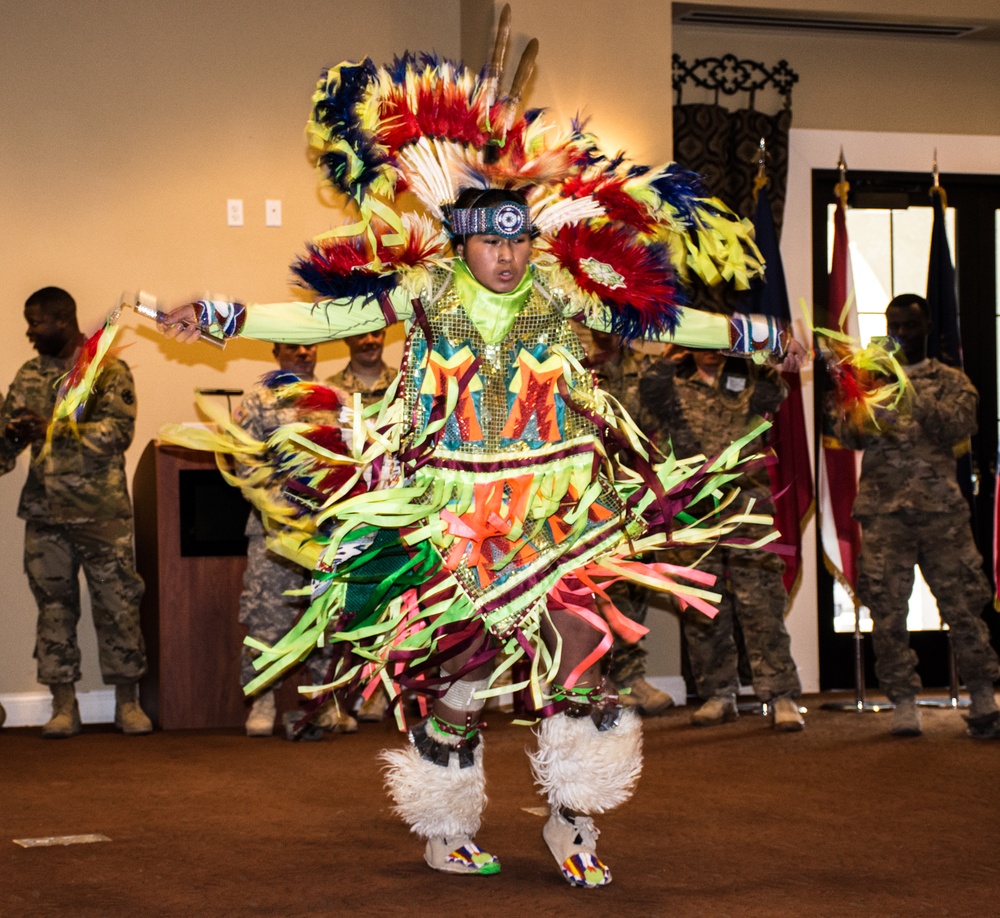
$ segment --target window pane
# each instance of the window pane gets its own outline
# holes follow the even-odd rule
[[[913,292],[924,296],[926,291],[929,253],[934,210],[929,206],[903,209],[847,209],[847,226],[860,334],[865,344],[873,335],[885,335],[884,311],[887,304],[896,294]],[[955,208],[948,208],[945,216],[946,232],[952,252],[954,248]],[[828,206],[828,272],[832,262],[834,204]]]

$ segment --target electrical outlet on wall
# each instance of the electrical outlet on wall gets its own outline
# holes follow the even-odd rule
[[[242,199],[227,199],[227,221],[229,226],[244,226],[243,203]]]

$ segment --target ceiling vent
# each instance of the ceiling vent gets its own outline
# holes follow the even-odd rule
[[[814,16],[803,14],[755,11],[747,9],[691,7],[675,3],[674,22],[688,25],[707,26],[730,26],[745,29],[790,30],[815,33],[844,33],[860,35],[937,38],[961,38],[980,31],[984,26],[965,24],[960,25],[937,22],[906,22],[830,16]]]

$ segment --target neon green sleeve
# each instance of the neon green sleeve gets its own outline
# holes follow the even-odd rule
[[[247,305],[244,324],[239,333],[241,337],[287,344],[313,344],[377,330],[397,321],[408,321],[413,318],[412,293],[398,286],[386,296],[387,301],[356,299],[324,299],[313,302],[289,302]]]
[[[674,343],[686,347],[719,350],[727,350],[731,347],[730,321],[728,316],[706,312],[701,310],[679,307],[679,323],[673,332],[664,332],[654,340]],[[602,310],[584,318],[584,324],[599,331],[611,331],[608,310]]]
[[[731,346],[730,321],[728,316],[695,309],[681,307],[678,326],[671,332],[664,332],[656,340],[674,343],[686,347],[717,350],[728,350]]]
[[[663,332],[652,340],[675,343],[684,347],[721,350],[733,355],[752,357],[758,362],[786,355],[792,337],[786,322],[768,315],[736,313],[731,316],[682,307],[679,311],[677,327],[671,332]],[[584,320],[591,327],[610,331],[606,313],[600,312]]]

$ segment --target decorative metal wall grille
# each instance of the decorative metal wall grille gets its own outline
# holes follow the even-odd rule
[[[676,105],[682,104],[682,93],[684,86],[690,83],[697,87],[714,91],[716,105],[721,94],[732,96],[742,92],[749,94],[749,107],[753,109],[757,91],[773,87],[784,99],[784,108],[790,108],[792,88],[800,77],[783,59],[772,69],[759,62],[739,59],[734,54],[698,59],[689,65],[680,55],[673,53],[672,86],[676,94]]]

